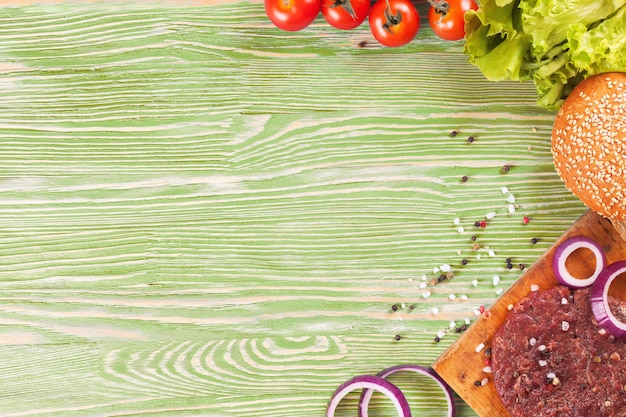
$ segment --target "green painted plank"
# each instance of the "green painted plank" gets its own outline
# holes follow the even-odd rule
[[[433,340],[438,331],[475,319],[474,309],[489,304],[521,274],[518,264],[531,265],[583,211],[582,206],[563,186],[552,168],[549,139],[553,114],[537,108],[532,84],[490,83],[466,63],[459,44],[438,41],[425,26],[416,41],[402,49],[381,48],[372,42],[366,27],[349,32],[333,31],[320,18],[306,31],[284,34],[270,25],[259,2],[190,8],[153,3],[103,3],[38,5],[3,8],[0,17],[0,252],[0,411],[3,416],[322,416],[328,396],[339,383],[357,373],[370,373],[401,362],[432,363],[459,334],[451,330],[439,344]],[[399,377],[418,415],[443,415],[444,405],[433,386],[412,376]],[[455,277],[434,285],[443,264],[449,264]],[[349,398],[341,415],[354,415],[355,397]],[[473,225],[491,212],[496,214],[485,229]],[[379,398],[373,405],[381,416],[391,409]],[[460,405],[459,416],[476,415],[466,406]],[[506,258],[513,258],[516,268],[506,269]]]

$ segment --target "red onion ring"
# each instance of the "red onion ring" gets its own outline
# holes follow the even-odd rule
[[[613,263],[604,269],[593,285],[591,291],[591,305],[593,314],[600,325],[616,337],[626,341],[626,324],[618,319],[612,312],[608,304],[608,292],[611,285],[618,276],[626,271],[626,260]]]
[[[572,288],[582,288],[592,285],[606,266],[607,263],[606,256],[601,246],[591,239],[583,236],[576,236],[568,239],[561,243],[554,253],[552,264],[554,273],[557,279],[560,283]],[[585,279],[580,279],[573,277],[567,269],[565,264],[570,255],[579,248],[585,248],[592,251],[596,259],[596,265],[594,273],[589,277]]]
[[[456,405],[453,398],[453,393],[450,387],[445,382],[432,368],[411,364],[404,364],[388,368],[378,373],[377,376],[385,378],[397,372],[404,371],[411,371],[432,378],[441,388],[445,395],[448,406],[448,410],[447,417],[454,417],[456,414]],[[368,406],[373,394],[373,390],[367,389],[362,392],[359,402],[359,417],[368,417]]]
[[[392,401],[397,411],[399,417],[411,417],[410,407],[406,398],[400,389],[390,382],[379,376],[367,375],[362,375],[353,378],[340,385],[333,394],[328,404],[326,417],[334,417],[337,406],[347,394],[357,389],[366,389],[369,391],[375,390],[380,392],[387,396]]]

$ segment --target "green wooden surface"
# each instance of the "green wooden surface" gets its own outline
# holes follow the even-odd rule
[[[270,26],[260,3],[230,3],[191,7],[146,2],[98,3],[29,4],[0,9],[0,390],[0,416],[322,416],[330,394],[341,382],[359,373],[373,373],[400,362],[431,364],[458,336],[453,330],[435,344],[436,332],[475,317],[474,309],[489,304],[520,275],[519,262],[529,266],[584,212],[582,205],[563,187],[552,167],[549,139],[553,114],[536,108],[533,84],[491,83],[466,62],[459,43],[439,42],[425,26],[411,45],[395,50],[376,46],[365,27],[349,32],[336,32],[319,19],[303,33],[285,33]],[[444,402],[434,386],[414,375],[394,380],[406,390],[417,416],[443,416]],[[436,267],[449,263],[455,278],[432,286]],[[391,415],[387,402],[379,398],[371,415]],[[340,415],[356,415],[354,395],[346,401]],[[483,230],[472,225],[491,211],[497,214]],[[460,404],[459,416],[475,416],[471,409]],[[509,193],[515,197],[515,213],[509,213]],[[481,248],[475,252],[470,238],[474,233]],[[509,256],[516,267],[504,267]]]

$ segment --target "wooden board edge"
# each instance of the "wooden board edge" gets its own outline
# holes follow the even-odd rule
[[[618,259],[620,254],[626,257],[626,244],[615,231],[610,221],[588,210],[504,293],[494,303],[474,324],[433,363],[432,367],[465,402],[481,417],[509,417],[508,413],[501,402],[493,384],[492,375],[484,370],[487,366],[489,360],[487,353],[492,339],[499,326],[505,321],[509,306],[516,303],[530,293],[532,284],[541,289],[548,289],[558,284],[551,267],[553,253],[563,241],[575,235],[583,235],[598,241],[604,248],[610,263]]]

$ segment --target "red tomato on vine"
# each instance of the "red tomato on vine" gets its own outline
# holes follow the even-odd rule
[[[303,29],[312,23],[320,12],[321,4],[321,0],[265,0],[265,9],[268,17],[276,27],[288,31],[297,31]]]
[[[370,8],[371,0],[322,0],[322,5],[321,12],[326,21],[332,26],[338,29],[346,30],[353,29],[361,25],[368,15]]]
[[[429,0],[432,6],[429,8],[428,19],[430,26],[435,34],[443,39],[453,41],[463,39],[465,35],[465,24],[464,15],[469,9],[476,10],[478,6],[475,0]]]
[[[369,21],[371,31],[373,35],[381,44],[391,47],[396,47],[404,45],[408,43],[417,35],[420,25],[419,15],[417,11],[410,0],[377,0],[370,10]]]

